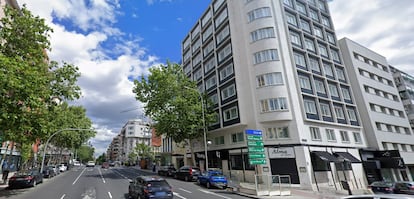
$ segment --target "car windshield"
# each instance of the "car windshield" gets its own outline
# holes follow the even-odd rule
[[[373,186],[380,186],[389,187],[393,185],[393,183],[392,182],[388,182],[378,181],[379,182],[374,182],[370,185]]]
[[[150,187],[150,186],[153,187],[162,187],[169,186],[169,184],[165,181],[149,181],[147,185]]]
[[[224,175],[220,172],[210,172],[210,175],[213,176],[221,176]]]

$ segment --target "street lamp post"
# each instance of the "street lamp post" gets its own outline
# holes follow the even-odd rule
[[[44,147],[43,151],[42,160],[40,171],[41,174],[43,171],[45,159],[45,156],[48,144],[50,142],[51,138],[53,138],[55,135],[64,131],[90,131],[94,129],[82,129],[72,128],[68,128],[66,129],[62,129],[58,131],[57,131],[50,136],[47,140]]]
[[[206,171],[208,171],[208,155],[207,140],[205,124],[205,119],[204,108],[204,104],[202,96],[200,92],[196,89],[190,87],[184,86],[184,88],[196,91],[199,95],[201,102],[202,108],[202,112],[203,128],[204,141],[204,145],[205,161]]]

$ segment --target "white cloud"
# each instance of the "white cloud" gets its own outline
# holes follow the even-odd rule
[[[119,133],[120,129],[128,120],[137,116],[138,111],[133,112],[121,113],[125,108],[139,105],[132,92],[133,84],[127,77],[136,77],[147,73],[149,67],[157,64],[158,57],[147,54],[146,50],[138,45],[141,39],[134,36],[125,37],[124,33],[120,30],[113,28],[113,24],[116,20],[118,1],[100,0],[91,1],[89,6],[82,0],[60,1],[32,0],[21,0],[19,4],[27,4],[28,9],[35,15],[46,19],[47,24],[55,31],[51,35],[51,43],[52,51],[48,53],[51,59],[59,62],[64,61],[78,66],[82,75],[78,82],[82,90],[82,97],[73,104],[81,105],[86,108],[87,114],[93,121],[97,134],[91,141],[95,149],[95,155],[100,155],[105,152],[112,139]],[[63,21],[82,30],[77,32],[69,30],[59,23],[53,23],[57,19]],[[110,49],[104,48],[103,45],[111,39],[118,42]]]
[[[387,58],[388,62],[397,68],[414,75],[414,33],[414,23],[408,22],[414,18],[414,5],[411,0],[388,1],[378,0],[351,1],[345,0],[335,0],[329,3],[330,9],[338,39],[346,37],[369,48]]]

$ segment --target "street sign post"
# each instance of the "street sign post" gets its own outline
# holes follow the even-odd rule
[[[252,165],[259,165],[266,164],[266,158],[263,140],[262,134],[262,130],[256,130],[248,129],[244,132],[246,133],[248,150],[249,163]]]

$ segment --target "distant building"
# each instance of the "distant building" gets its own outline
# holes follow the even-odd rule
[[[406,113],[402,102],[406,102],[408,98],[406,98],[402,101],[400,97],[401,93],[397,88],[402,88],[401,84],[395,85],[393,73],[385,57],[347,38],[339,39],[339,44],[344,61],[352,87],[355,98],[359,111],[367,142],[369,148],[360,151],[365,171],[368,182],[376,181],[385,179],[391,181],[412,180],[414,175],[414,136]]]
[[[133,152],[137,144],[142,143],[147,144],[145,145],[151,146],[151,139],[152,135],[151,133],[149,124],[140,119],[132,119],[127,122],[122,128],[120,133],[122,145],[121,152],[119,156],[119,160],[122,161],[127,161],[128,159],[128,155],[132,152]]]

